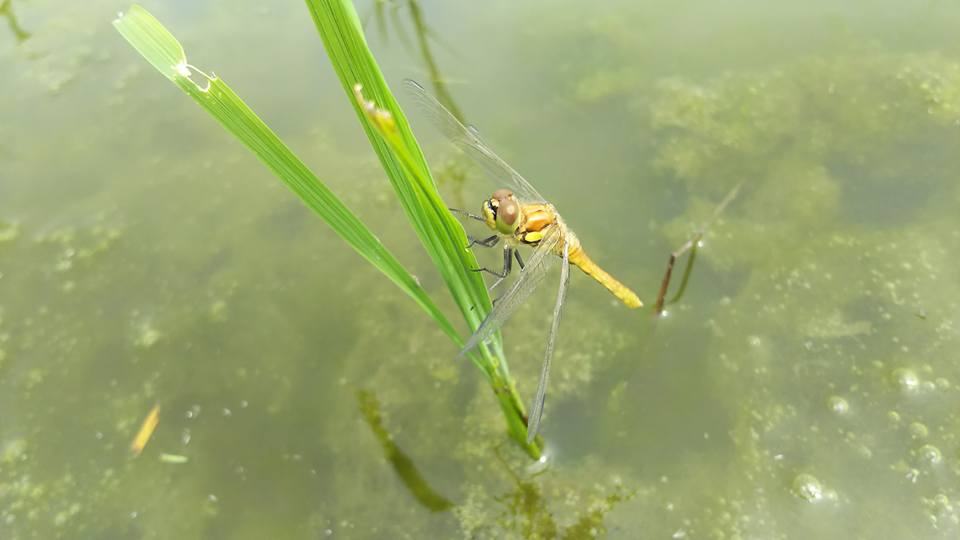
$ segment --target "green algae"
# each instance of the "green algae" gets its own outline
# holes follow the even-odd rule
[[[955,446],[957,415],[949,409],[958,399],[949,382],[960,374],[949,359],[959,340],[954,330],[960,287],[948,254],[960,248],[947,220],[944,201],[957,198],[957,184],[949,179],[958,168],[955,125],[960,109],[960,63],[935,55],[858,54],[801,60],[768,71],[728,74],[697,84],[675,78],[661,82],[649,116],[660,136],[655,166],[687,187],[693,213],[738,181],[747,179],[742,195],[708,237],[701,261],[716,272],[743,275],[735,293],[711,313],[711,354],[729,360],[716,364],[710,376],[740,398],[731,413],[738,418],[734,438],[741,469],[771,495],[783,490],[782,475],[792,467],[814,466],[819,472],[795,477],[792,490],[805,500],[837,499],[855,516],[884,504],[905,478],[927,496],[956,497],[957,470],[943,470],[936,475],[903,463],[939,464],[939,445]],[[916,428],[889,430],[881,414],[891,406],[910,410],[908,425],[930,425],[935,444],[915,447]],[[835,412],[840,403],[828,389],[844,389],[843,420],[821,418],[810,409],[809,399],[829,400]],[[900,508],[901,532],[922,524],[924,512],[919,495]],[[878,212],[877,192],[903,200],[892,214]],[[795,527],[773,498],[761,502],[785,528]],[[921,148],[925,159],[904,161],[897,148]],[[676,240],[682,235],[682,217],[665,229]],[[848,479],[850,469],[873,477],[863,484]],[[861,530],[883,534],[885,525],[860,524]],[[825,497],[820,478],[836,490],[836,497]],[[920,310],[935,312],[933,319],[913,316]],[[915,368],[917,362],[929,367],[927,376]],[[940,386],[930,380],[940,376],[948,383]]]
[[[180,147],[147,151],[129,133],[107,142],[150,157],[109,174],[106,189],[87,204],[114,209],[115,219],[62,218],[61,201],[17,221],[17,237],[0,245],[3,350],[0,440],[0,529],[6,537],[325,537],[608,537],[745,538],[844,537],[953,538],[960,527],[960,427],[958,383],[957,164],[955,53],[868,46],[730,68],[708,51],[689,51],[717,65],[698,70],[675,62],[653,24],[614,11],[585,19],[568,11],[569,32],[539,8],[520,43],[540,43],[542,58],[519,57],[524,66],[553,65],[558,38],[577,45],[557,68],[531,69],[569,99],[544,100],[538,117],[588,121],[602,134],[604,148],[563,160],[598,162],[622,201],[597,195],[585,202],[622,216],[642,207],[628,255],[618,255],[618,224],[583,211],[571,224],[612,264],[631,270],[630,283],[654,291],[668,249],[686,239],[737,181],[746,180],[742,193],[705,236],[686,294],[665,320],[624,319],[583,276],[574,276],[558,354],[547,440],[556,447],[546,472],[526,473],[520,452],[491,445],[502,432],[499,415],[469,369],[449,362],[427,324],[405,320],[405,299],[355,268],[334,242],[315,232],[282,193],[240,181],[253,167],[228,146],[203,142],[210,134],[171,109],[151,133],[174,121],[196,131]],[[316,157],[355,172],[349,202],[380,218],[385,240],[403,260],[419,263],[372,172],[373,164],[359,150],[337,145]],[[455,504],[448,511],[426,512],[402,483],[356,406],[355,387],[374,390],[391,439],[436,491]],[[504,337],[519,381],[534,379],[545,318],[532,304]],[[145,460],[129,461],[125,450],[144,408],[158,397],[170,403]],[[494,86],[485,78],[506,68],[497,56],[496,71],[459,61],[470,83],[449,86],[456,93]],[[505,125],[522,126],[526,112],[513,110],[531,79],[519,77],[502,107]],[[81,184],[89,150],[64,143],[63,158]],[[520,132],[506,149],[537,155],[526,134],[571,128],[552,124]],[[220,181],[247,203],[241,216],[229,213],[213,184]],[[560,180],[545,179],[566,210],[581,211]],[[163,466],[160,450],[191,456],[189,467]],[[103,251],[97,225],[121,233]],[[20,219],[13,198],[0,201],[4,217]],[[296,235],[311,247],[292,252],[281,239]],[[316,140],[287,125],[295,141],[313,149]],[[155,177],[130,181],[145,164],[157,167]],[[195,156],[216,151],[224,163],[204,163]],[[139,341],[143,328],[159,331],[161,339]],[[147,78],[135,73],[124,77],[137,89]],[[465,206],[477,198],[466,178]],[[64,278],[77,284],[69,295],[61,289]],[[319,267],[343,268],[342,275],[321,273]],[[296,29],[294,17],[269,12]],[[649,251],[650,269],[635,261]],[[72,215],[92,215],[81,202]],[[462,101],[467,113],[483,105]]]

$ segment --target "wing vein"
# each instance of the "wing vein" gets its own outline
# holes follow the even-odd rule
[[[434,97],[415,81],[408,79],[403,82],[408,92],[434,124],[450,141],[467,154],[485,170],[498,187],[510,187],[523,202],[545,202],[545,200],[533,186],[493,151],[480,139],[478,132],[474,126],[466,127],[455,117]]]

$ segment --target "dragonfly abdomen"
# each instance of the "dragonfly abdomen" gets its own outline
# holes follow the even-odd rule
[[[591,259],[579,245],[571,246],[569,253],[569,262],[581,269],[584,273],[593,278],[606,288],[615,296],[630,308],[637,308],[642,307],[643,303],[635,293],[604,270]]]

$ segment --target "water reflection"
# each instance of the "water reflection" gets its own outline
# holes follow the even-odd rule
[[[743,185],[741,180],[727,195],[717,207],[709,221],[703,224],[681,247],[670,254],[665,272],[654,308],[655,313],[661,314],[666,305],[672,304],[681,299],[686,289],[701,241],[708,227],[717,220],[729,204],[735,199]],[[677,291],[670,300],[666,302],[666,297],[674,266],[678,258],[682,256],[689,252],[688,260]]]
[[[410,17],[410,22],[415,34],[419,54],[426,68],[433,93],[437,98],[457,119],[466,124],[465,118],[446,87],[446,82],[439,69],[430,46],[430,40],[438,40],[437,34],[426,24],[421,8],[417,0],[407,0],[405,7]],[[391,0],[376,0],[374,8],[374,16],[382,39],[387,40],[388,36],[388,10],[390,15],[390,27],[396,32],[398,37],[406,46],[410,46],[403,23],[396,15],[403,8]]]
[[[12,0],[2,0],[0,3],[0,15],[7,20],[7,23],[16,40],[21,43],[27,40],[32,35],[21,27],[12,9]]]
[[[552,479],[540,481],[537,474],[519,473],[503,454],[503,446],[493,447],[493,454],[500,466],[494,468],[502,473],[513,488],[490,498],[496,505],[481,521],[490,522],[485,526],[493,526],[497,532],[511,531],[525,538],[559,538],[568,539],[593,537],[605,531],[604,520],[607,514],[621,502],[629,500],[633,495],[620,485],[615,485],[608,494],[600,494],[584,505],[580,514],[567,526],[561,526],[558,521],[569,522],[566,518],[558,520],[550,509],[553,498],[545,495],[541,484],[552,485]],[[355,395],[362,417],[382,447],[384,455],[405,487],[422,506],[434,512],[441,512],[453,509],[462,518],[476,511],[469,502],[457,505],[430,486],[412,459],[397,446],[384,424],[379,401],[373,392],[366,390],[356,390]]]
[[[429,485],[410,457],[397,446],[392,437],[384,426],[379,403],[376,397],[371,391],[363,390],[356,390],[356,397],[361,414],[382,447],[384,455],[404,485],[419,503],[429,510],[436,512],[446,511],[453,506],[452,502],[440,494]]]
[[[549,499],[544,496],[542,489],[535,478],[526,478],[513,471],[498,446],[493,453],[515,486],[514,490],[502,495],[493,498],[504,507],[498,521],[503,523],[505,529],[517,533],[523,538],[550,538],[573,539],[602,537],[606,531],[604,521],[605,516],[618,504],[631,498],[631,494],[626,492],[619,486],[615,487],[613,492],[584,507],[573,523],[565,527],[559,526],[550,509]]]
[[[377,0],[374,5],[374,16],[381,39],[388,41],[389,29],[393,29],[399,40],[408,48],[412,48],[403,22],[397,15],[405,7],[416,38],[417,50],[424,65],[433,94],[463,125],[469,125],[465,117],[447,87],[446,79],[441,73],[431,49],[431,40],[440,41],[436,33],[426,23],[418,0],[407,0],[406,5],[402,6],[392,0]],[[463,208],[467,206],[463,197],[463,189],[467,176],[462,164],[455,161],[449,161],[440,164],[439,168],[434,168],[435,177],[439,185],[447,188],[457,207]]]

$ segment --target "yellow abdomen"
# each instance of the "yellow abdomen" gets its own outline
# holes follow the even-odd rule
[[[626,305],[630,308],[638,308],[643,306],[642,302],[634,292],[605,271],[588,256],[581,247],[577,246],[569,252],[569,261],[578,267],[585,273],[593,278],[606,288]]]

